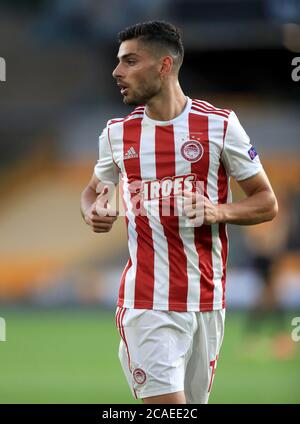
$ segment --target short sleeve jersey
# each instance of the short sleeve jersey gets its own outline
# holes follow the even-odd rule
[[[226,267],[228,252],[228,239],[225,223],[194,227],[187,224],[188,217],[177,214],[165,214],[161,204],[169,199],[172,213],[176,208],[175,199],[181,188],[201,181],[204,194],[214,204],[231,202],[231,194],[229,181],[231,176],[240,181],[256,175],[262,168],[258,154],[234,112],[226,109],[217,108],[204,101],[187,98],[186,106],[180,115],[169,121],[156,121],[147,116],[144,106],[137,107],[131,114],[124,118],[110,120],[99,138],[99,158],[94,171],[99,180],[116,184],[121,180],[123,201],[125,206],[129,253],[130,257],[121,277],[118,305],[127,308],[135,308],[182,311],[210,311],[224,308],[226,304],[225,296],[226,284]],[[137,194],[142,201],[141,214],[136,214]]]

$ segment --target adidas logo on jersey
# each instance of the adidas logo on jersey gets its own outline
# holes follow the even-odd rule
[[[124,160],[129,159],[138,158],[138,155],[135,150],[134,147],[130,147],[127,152],[126,152],[124,156]]]

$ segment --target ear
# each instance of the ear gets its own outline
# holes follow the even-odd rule
[[[161,58],[161,68],[160,73],[162,77],[164,77],[168,75],[172,72],[173,66],[173,62],[174,62],[172,57],[170,56],[166,56]]]

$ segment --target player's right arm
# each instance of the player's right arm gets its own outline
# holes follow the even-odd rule
[[[110,231],[114,222],[117,218],[118,213],[110,208],[108,201],[109,189],[114,188],[118,184],[119,176],[119,170],[114,161],[112,150],[109,139],[107,126],[103,131],[99,138],[99,158],[95,167],[93,175],[88,184],[83,191],[81,195],[81,213],[84,220],[92,229],[93,231],[98,233]]]

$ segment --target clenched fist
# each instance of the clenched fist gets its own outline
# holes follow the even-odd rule
[[[190,222],[193,226],[200,226],[204,224],[209,225],[214,224],[219,222],[220,216],[220,212],[218,204],[214,204],[206,197],[202,193],[185,191],[184,194],[184,209],[185,215],[189,218]]]
[[[96,199],[96,200],[90,207],[87,211],[84,218],[86,223],[91,226],[92,230],[97,233],[108,232],[111,230],[113,224],[116,220],[118,216],[118,212],[110,208],[108,201],[108,187],[104,186],[103,190],[101,192]]]

